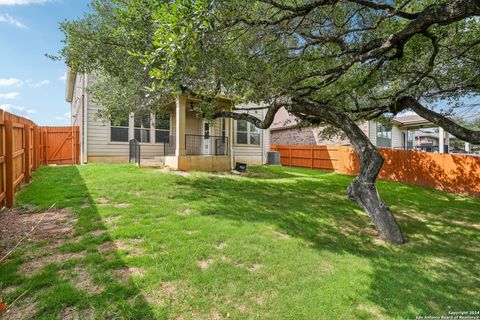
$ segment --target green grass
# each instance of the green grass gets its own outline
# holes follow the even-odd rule
[[[378,183],[381,195],[391,207],[409,241],[405,246],[392,246],[379,241],[367,215],[345,197],[345,190],[353,177],[305,169],[266,167],[252,168],[247,176],[217,175],[196,172],[185,177],[127,165],[90,165],[78,167],[42,167],[34,175],[32,183],[19,193],[18,202],[20,206],[46,209],[54,203],[60,208],[66,208],[78,217],[74,236],[52,252],[41,251],[49,242],[37,244],[35,248],[22,248],[0,267],[0,278],[3,287],[18,286],[16,290],[4,296],[8,303],[28,288],[22,300],[36,303],[34,319],[55,319],[69,308],[96,318],[169,319],[410,319],[420,315],[448,315],[449,311],[471,311],[480,309],[480,200],[418,187],[382,181]],[[31,259],[32,252],[42,252],[46,255],[83,252],[82,258],[48,264],[41,271],[26,275],[20,272],[21,265]],[[103,288],[102,292],[89,292],[78,287],[66,274],[73,274],[80,268],[86,271],[94,284]],[[101,250],[103,244],[112,241],[129,244],[111,252]],[[120,281],[117,270],[132,270],[128,281]]]

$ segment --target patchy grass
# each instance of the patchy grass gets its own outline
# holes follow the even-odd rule
[[[380,241],[367,216],[345,197],[345,190],[352,177],[304,169],[269,167],[254,168],[245,176],[220,175],[197,173],[183,176],[127,165],[90,165],[80,167],[41,168],[35,173],[33,182],[19,194],[18,206],[41,213],[55,203],[57,209],[66,209],[70,216],[62,220],[74,229],[71,233],[68,225],[61,225],[66,231],[50,238],[33,238],[26,242],[0,266],[1,298],[9,303],[24,293],[12,309],[11,318],[50,319],[54,318],[207,319],[402,319],[425,315],[446,315],[451,311],[480,311],[480,200],[418,187],[379,181],[380,192],[392,208],[409,240],[408,245],[392,246]]]

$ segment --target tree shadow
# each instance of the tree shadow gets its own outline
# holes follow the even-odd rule
[[[65,208],[78,218],[72,235],[63,239],[55,239],[41,243],[32,243],[20,248],[8,261],[0,266],[0,274],[2,274],[2,285],[16,287],[14,291],[6,296],[7,302],[12,302],[21,292],[26,292],[15,305],[19,306],[12,311],[25,312],[23,304],[31,305],[30,314],[24,314],[23,317],[42,318],[93,318],[153,319],[154,314],[130,275],[128,265],[123,261],[118,248],[108,233],[107,228],[97,209],[98,203],[91,195],[76,165],[57,168],[41,167],[34,174],[31,184],[18,194],[18,207],[26,206],[39,212],[45,211],[55,203],[55,208]],[[38,269],[28,274],[20,271],[23,264],[33,261],[31,259],[42,259],[48,261]],[[75,259],[56,261],[51,256],[75,256]]]
[[[475,310],[480,309],[480,301],[476,299],[480,285],[480,269],[476,261],[479,254],[479,242],[480,202],[472,198],[462,197],[420,187],[381,181],[378,186],[382,196],[392,208],[409,240],[408,244],[401,246],[391,246],[380,241],[376,231],[366,215],[346,197],[346,188],[353,178],[348,176],[297,168],[257,168],[249,177],[231,178],[206,176],[193,179],[185,178],[179,179],[178,184],[188,186],[190,191],[182,193],[181,200],[198,209],[201,214],[240,222],[272,224],[278,230],[294,238],[302,239],[320,252],[329,252],[339,255],[351,255],[367,259],[372,267],[370,291],[362,293],[387,316],[406,318],[413,318],[418,315],[446,315],[448,311]],[[375,317],[375,312],[365,311],[360,305],[355,312],[358,317]],[[278,179],[274,178],[278,171]]]

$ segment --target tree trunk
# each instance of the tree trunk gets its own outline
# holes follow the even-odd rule
[[[358,126],[349,116],[342,112],[337,110],[333,110],[327,106],[314,103],[307,101],[298,101],[299,103],[290,108],[293,113],[299,115],[315,115],[343,131],[347,136],[353,145],[360,158],[360,171],[359,175],[349,186],[347,192],[350,199],[356,202],[359,206],[365,210],[375,225],[382,239],[394,244],[401,244],[405,242],[403,235],[397,222],[389,207],[383,201],[378,193],[375,183],[384,161],[384,159],[369,139]]]

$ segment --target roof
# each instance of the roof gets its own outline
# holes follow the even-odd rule
[[[434,124],[418,115],[419,114],[409,114],[411,115],[398,116],[394,117],[392,121],[394,123],[398,125],[404,126],[415,125],[430,125],[434,126]]]

